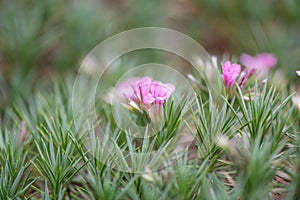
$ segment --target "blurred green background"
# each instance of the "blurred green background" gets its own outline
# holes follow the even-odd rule
[[[300,68],[300,0],[294,0],[169,0],[104,0],[100,1],[58,0],[44,0],[40,1],[32,0],[0,0],[0,107],[3,107],[13,101],[14,97],[21,95],[25,97],[34,87],[51,85],[52,77],[64,77],[71,73],[75,74],[83,58],[100,42],[116,33],[133,28],[153,26],[170,28],[181,32],[190,36],[199,42],[209,53],[220,56],[224,54],[238,56],[242,53],[256,54],[262,52],[273,52],[278,58],[277,69],[282,69],[283,74],[292,82],[296,80],[295,70]]]

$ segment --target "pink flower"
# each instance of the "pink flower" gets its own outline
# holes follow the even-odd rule
[[[130,78],[125,81],[120,83],[116,88],[116,94],[121,97],[124,97],[128,99],[141,99],[141,94],[142,96],[147,94],[149,90],[149,87],[152,81],[152,78],[150,77],[133,77],[135,78]]]
[[[242,54],[240,57],[240,61],[242,65],[243,65],[250,70],[249,71],[253,70],[256,73],[266,73],[269,69],[274,67],[277,63],[277,59],[273,54],[267,53],[262,53],[254,56],[251,56],[247,54]]]
[[[231,62],[229,61],[227,61],[223,64],[222,69],[222,75],[225,85],[228,89],[232,87],[234,84],[237,78],[240,74],[241,70],[241,66],[238,64],[231,64]]]
[[[154,101],[152,102],[155,104],[161,104],[168,99],[175,89],[175,86],[169,83],[165,84],[162,83],[157,81],[153,81],[155,82],[152,82],[150,89],[151,94]]]
[[[165,84],[162,83],[158,81],[152,81],[152,78],[148,77],[137,77],[135,78],[131,78],[119,84],[116,88],[116,92],[118,96],[123,97],[138,104],[143,104],[147,106],[148,107],[152,104],[161,104],[168,99],[175,89],[175,86],[169,83]]]

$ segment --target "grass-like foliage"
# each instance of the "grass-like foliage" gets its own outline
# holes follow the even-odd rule
[[[299,77],[295,72],[300,65],[299,31],[300,15],[300,0],[274,0],[270,1],[254,0],[200,0],[162,1],[158,0],[138,1],[127,0],[77,1],[45,0],[1,0],[0,5],[0,200],[39,199],[49,200],[78,199],[106,200],[123,199],[168,200],[197,199],[220,200],[300,199],[300,110]],[[77,91],[88,93],[80,96],[76,109],[72,108],[74,79],[80,64],[88,53],[100,42],[117,33],[136,27],[166,27],[178,30],[198,41],[209,51],[222,55],[231,62],[222,71],[216,57],[209,64],[196,57],[194,64],[198,69],[189,69],[187,61],[174,54],[156,49],[140,49],[116,58],[109,69],[104,71],[95,96],[91,97],[84,85]],[[165,84],[169,82],[176,86],[168,98],[160,96],[162,89],[152,94],[156,101],[145,103],[143,99],[125,98],[117,107],[106,102],[111,86],[131,73],[134,66],[150,62],[169,65],[190,81],[194,94],[188,94],[184,87],[185,82],[180,82],[170,73],[165,74],[159,69],[153,73],[150,69],[138,71],[139,76],[152,76]],[[238,58],[242,52],[252,55],[270,51],[277,59],[277,65],[263,67],[264,61],[245,63]],[[87,72],[87,84],[95,78],[92,67],[82,70]],[[90,108],[98,118],[90,121]],[[91,106],[85,109],[85,105],[89,105],[95,97],[95,107]],[[175,40],[169,47],[180,47]],[[130,44],[135,41],[128,40],[123,42]],[[135,95],[143,96],[141,91]],[[262,81],[266,75],[268,80]],[[182,86],[182,92],[177,89]],[[91,58],[91,65],[95,64]]]
[[[132,130],[120,129],[114,120],[111,105],[103,101],[102,97],[97,97],[95,110],[99,113],[97,121],[90,123],[83,134],[76,128],[71,103],[72,81],[57,81],[51,91],[39,90],[26,98],[19,97],[3,114],[1,122],[0,149],[0,199],[294,199],[300,196],[299,153],[299,112],[293,106],[291,99],[294,94],[285,90],[279,90],[267,83],[241,88],[236,84],[236,91],[228,97],[222,95],[216,102],[208,88],[206,92],[196,91],[191,102],[184,98],[178,102],[171,99],[162,105],[164,119],[159,130],[152,130],[147,126],[141,128],[144,138],[132,137]],[[184,139],[192,137],[192,141],[184,147]],[[154,131],[156,135],[150,135]]]

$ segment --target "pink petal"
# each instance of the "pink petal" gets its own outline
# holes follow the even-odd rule
[[[267,70],[270,68],[274,67],[277,63],[277,59],[273,54],[267,53],[263,53],[252,56],[251,56],[247,54],[243,54],[240,56],[240,60],[241,64],[249,68],[253,68],[259,72],[262,70]]]
[[[155,104],[160,104],[167,100],[171,95],[175,89],[175,86],[169,83],[164,84],[158,81],[152,81],[152,77],[145,77],[131,78],[119,84],[116,88],[116,92],[120,97],[124,97],[137,103],[142,103],[146,105]]]
[[[253,58],[253,57],[247,54],[242,54],[240,57],[240,61],[242,65],[249,67],[253,66],[254,65]]]
[[[147,105],[148,104],[152,104],[155,100],[155,98],[149,93],[143,96],[143,103]]]
[[[259,54],[255,56],[255,59],[259,61],[260,61],[261,67],[270,68],[274,67],[277,63],[277,59],[273,54],[267,53],[261,53],[263,54]]]
[[[151,86],[151,90],[150,88],[152,94],[155,99],[155,102],[153,103],[160,104],[167,100],[171,95],[175,89],[175,86],[169,83],[165,84],[162,83],[158,81],[154,81]]]
[[[241,70],[241,68],[239,64],[231,64],[231,62],[230,61],[226,61],[222,66],[222,76],[226,87],[229,88],[233,86],[237,78],[240,74]]]
[[[116,88],[116,94],[120,97],[124,97],[128,99],[135,100],[141,97],[140,96],[141,91],[144,95],[147,91],[147,86],[149,89],[149,86],[152,80],[152,78],[150,77],[144,76],[146,77],[138,77],[130,78],[118,84]]]

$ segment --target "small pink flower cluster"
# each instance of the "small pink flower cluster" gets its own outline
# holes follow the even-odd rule
[[[240,86],[243,86],[247,81],[253,74],[265,74],[269,69],[273,67],[277,64],[277,60],[275,56],[273,54],[267,53],[261,53],[263,54],[258,54],[254,56],[246,55],[248,54],[243,54],[240,56],[240,60],[241,64],[245,66],[244,70],[241,73],[241,66],[238,64],[231,64],[231,62],[230,61],[226,61],[222,66],[222,75],[225,85],[227,89],[231,89],[233,87],[236,80]]]
[[[121,97],[125,97],[125,98],[138,104],[143,104],[147,106],[148,107],[152,104],[163,104],[171,95],[175,89],[175,86],[169,83],[164,84],[158,81],[154,80],[153,81],[151,77],[144,76],[146,77],[137,77],[128,79],[125,81],[119,84],[116,88],[116,93]]]
[[[240,74],[241,70],[241,66],[238,64],[231,64],[231,62],[229,61],[227,61],[223,64],[222,69],[222,76],[226,87],[229,88],[233,87],[234,84],[237,78]]]

